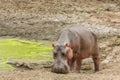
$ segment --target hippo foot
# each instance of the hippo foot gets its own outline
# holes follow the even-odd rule
[[[77,70],[74,72],[79,73],[80,73],[80,70]]]

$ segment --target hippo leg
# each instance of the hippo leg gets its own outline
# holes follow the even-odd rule
[[[76,70],[79,74],[80,72],[82,62],[82,58],[79,58],[79,56],[76,60]]]
[[[70,71],[73,71],[75,62],[75,58],[72,58],[69,63],[70,69]]]
[[[95,69],[95,73],[97,71],[99,71],[99,61],[100,63],[99,55],[98,54],[94,54],[93,56],[93,60]]]

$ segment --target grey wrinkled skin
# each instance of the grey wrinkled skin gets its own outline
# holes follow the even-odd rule
[[[97,43],[97,36],[92,32],[83,27],[84,26],[78,25],[73,25],[75,26],[71,26],[64,28],[66,29],[61,30],[61,31],[56,42],[53,46],[54,47],[53,50],[53,54],[55,62],[52,68],[53,72],[58,73],[65,73],[69,72],[69,68],[70,67],[71,72],[75,66],[75,68],[77,72],[80,72],[81,68],[82,62],[83,59],[91,57],[93,60],[94,64],[94,68],[95,72],[98,71],[99,71],[99,66],[100,60],[99,55],[99,51]],[[72,52],[69,51],[72,49]],[[69,65],[69,67],[67,66]]]
[[[68,62],[62,61],[58,62],[60,61],[55,61],[55,62],[52,67],[52,72],[65,74],[69,73],[69,67],[67,63]]]
[[[52,67],[52,72],[65,74],[69,72],[69,66],[67,62],[67,55],[64,53],[65,51],[67,49],[62,46],[57,46],[57,48],[56,46],[54,50],[56,51],[53,51],[53,54],[55,55],[53,55],[55,59],[54,62],[53,66]],[[56,56],[55,54],[56,52]]]

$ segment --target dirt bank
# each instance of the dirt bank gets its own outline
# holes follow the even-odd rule
[[[119,80],[120,78],[120,69],[119,71],[120,65],[120,58],[119,60],[120,54],[120,45],[112,45],[120,33],[120,1],[118,0],[89,0],[85,1],[81,0],[0,0],[0,35],[1,37],[5,36],[16,37],[24,38],[32,40],[32,39],[37,40],[55,40],[57,35],[58,35],[58,31],[65,27],[67,25],[75,24],[78,23],[85,26],[90,30],[91,30],[97,34],[99,39],[100,53],[101,63],[100,68],[101,68],[99,72],[95,73],[94,74],[93,68],[93,64],[91,59],[85,60],[83,63],[82,69],[81,73],[76,73],[62,74],[58,74],[52,73],[50,68],[42,68],[44,67],[43,65],[40,69],[41,64],[34,63],[28,62],[23,61],[22,63],[18,61],[12,65],[16,66],[16,63],[19,68],[21,68],[14,71],[1,71],[0,74],[0,80],[81,80],[79,79],[88,80],[107,80],[105,79],[112,80]],[[27,71],[20,67],[22,67],[29,68]]]
[[[117,2],[117,0],[110,2],[112,1],[107,0],[106,2],[102,1],[97,1],[95,0],[91,1],[73,0],[75,1],[69,0],[60,0],[62,1],[56,0],[49,0],[51,1],[43,0],[16,0],[9,0],[3,1],[5,0],[0,0],[0,36],[9,36],[25,38],[29,39],[42,40],[40,39],[47,40],[55,40],[59,30],[60,30],[67,25],[79,23],[89,27],[93,26],[94,27],[103,27],[101,28],[105,30],[101,33],[107,32],[105,31],[109,28],[105,28],[107,27],[120,28],[120,8],[119,3],[120,1]],[[101,30],[101,29],[97,29],[94,31],[100,30]]]

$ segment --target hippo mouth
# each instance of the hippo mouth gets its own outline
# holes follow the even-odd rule
[[[69,73],[69,67],[67,63],[65,62],[63,63],[54,63],[52,67],[52,72],[60,74],[65,74]]]

